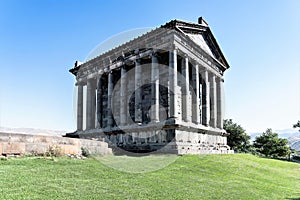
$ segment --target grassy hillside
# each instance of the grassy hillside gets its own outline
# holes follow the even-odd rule
[[[289,162],[259,158],[251,155],[208,155],[204,156],[181,156],[168,166],[155,171],[143,173],[129,173],[116,170],[105,165],[97,159],[75,160],[64,158],[55,159],[33,158],[12,159],[0,161],[0,198],[3,199],[295,199],[300,198],[300,175],[299,164]],[[135,160],[142,159],[152,159],[160,158],[159,157],[138,158],[134,158]],[[112,161],[110,157],[103,157],[99,159]],[[131,158],[122,158],[130,161]]]

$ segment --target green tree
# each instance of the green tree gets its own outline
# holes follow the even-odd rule
[[[256,137],[253,145],[257,152],[267,157],[271,157],[275,158],[282,157],[289,155],[291,151],[288,145],[288,140],[286,139],[279,138],[277,133],[273,133],[272,130],[273,129],[268,129],[261,135]]]
[[[224,120],[224,125],[223,127],[229,135],[227,138],[227,144],[236,152],[249,152],[250,150],[251,145],[250,144],[250,137],[241,126],[233,122],[232,119],[228,119]]]
[[[298,128],[296,127],[300,128],[300,124],[300,120],[299,119],[297,123],[293,125],[294,128]],[[300,130],[299,128],[299,133],[300,131]]]

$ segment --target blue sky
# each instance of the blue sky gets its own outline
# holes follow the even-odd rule
[[[61,1],[45,0],[25,1],[4,0],[0,2],[0,85],[0,126],[41,128],[71,131],[75,130],[75,120],[73,114],[74,77],[68,72],[76,60],[84,60],[91,50],[103,41],[111,36],[127,30],[146,27],[156,27],[173,19],[178,19],[195,22],[199,16],[203,16],[210,26],[222,49],[231,67],[225,74],[226,110],[226,118],[232,118],[249,132],[263,131],[267,128],[280,129],[291,128],[293,123],[300,119],[300,1],[259,0],[243,1],[234,0],[222,1],[127,1],[75,1],[67,0]]]

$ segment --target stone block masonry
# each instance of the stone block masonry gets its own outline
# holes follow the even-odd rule
[[[24,134],[4,133],[0,133],[0,155],[6,155],[4,156],[13,155],[28,155],[32,154],[37,155],[41,155],[47,152],[51,146],[55,146],[59,148],[62,154],[81,155],[81,148],[87,149],[91,154],[104,155],[108,154],[112,154],[111,148],[109,148],[107,143],[102,141],[98,141],[82,139],[61,137],[55,136],[31,135]]]

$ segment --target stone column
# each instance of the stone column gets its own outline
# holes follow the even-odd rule
[[[112,107],[112,100],[113,84],[113,73],[111,70],[108,74],[108,91],[107,108],[107,112],[108,110],[107,117],[107,124],[108,128],[111,128],[113,125]]]
[[[102,83],[101,74],[99,78],[98,77],[97,90],[97,123],[98,121],[97,126],[97,128],[101,128],[103,127],[102,112],[103,112],[102,105],[103,105],[102,102],[102,92],[103,94],[102,87]]]
[[[152,54],[152,58],[151,77],[151,101],[152,99],[151,106],[151,121],[154,122],[158,122],[159,120],[159,72],[158,63],[157,54],[158,53],[154,52]]]
[[[169,83],[170,88],[169,91],[170,101],[169,106],[170,114],[170,118],[176,118],[178,117],[178,113],[177,96],[177,50],[174,48],[169,51],[169,78],[170,84]]]
[[[183,83],[182,84],[182,119],[187,122],[191,121],[190,120],[190,116],[189,116],[191,112],[189,110],[189,93],[190,95],[189,88],[189,63],[187,55],[186,54],[182,60],[182,75],[183,75],[185,79]]]
[[[89,130],[95,128],[95,101],[96,99],[94,79],[88,79],[87,82],[87,95],[86,118],[86,129]]]
[[[193,104],[192,108],[193,114],[193,122],[197,124],[201,123],[200,122],[200,99],[199,84],[200,86],[199,79],[199,73],[198,68],[199,68],[198,64],[195,64],[192,69],[192,74],[193,84],[194,94],[192,98],[193,98]]]
[[[210,77],[210,93],[211,107],[210,122],[210,126],[216,128],[217,126],[217,103],[216,82],[216,78],[214,74],[211,74]]]
[[[142,89],[140,88],[142,84],[141,81],[142,73],[142,69],[140,63],[140,59],[136,59],[135,62],[135,122],[138,123],[142,123]]]
[[[91,125],[91,129],[95,129],[96,127],[96,79],[92,79],[92,89],[91,104],[92,102],[91,107],[92,107],[91,110],[92,115],[91,120],[92,120]]]
[[[82,131],[83,129],[83,85],[79,84],[78,85],[78,91],[77,108],[77,131]]]
[[[223,99],[223,79],[220,77],[218,77],[217,80],[217,127],[221,129],[223,129],[223,108],[224,110],[222,102],[223,101],[222,97]]]
[[[210,116],[210,94],[208,77],[208,73],[207,69],[203,69],[202,71],[201,69],[202,83],[202,124],[206,126],[210,125],[209,124]]]
[[[121,70],[120,93],[120,124],[123,126],[127,124],[127,106],[128,108],[127,101],[127,82],[126,75],[125,75],[127,71],[124,65],[123,67],[122,65]]]
[[[90,78],[88,81],[87,79],[87,86],[86,101],[86,130],[89,130],[91,126],[91,101],[92,85]]]

